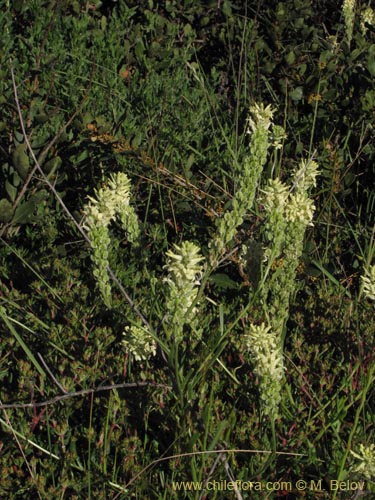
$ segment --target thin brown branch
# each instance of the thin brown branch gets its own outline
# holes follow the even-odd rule
[[[243,498],[240,491],[238,487],[234,476],[232,472],[229,464],[227,460],[226,454],[220,454],[221,459],[224,464],[224,468],[229,479],[230,482],[231,480],[234,487],[234,491],[238,500],[243,500]]]
[[[158,463],[165,461],[174,459],[178,459],[182,457],[187,457],[210,454],[221,454],[234,453],[257,454],[271,454],[287,456],[307,456],[304,454],[289,452],[275,452],[267,450],[243,449],[218,449],[216,450],[210,450],[182,453],[168,456],[157,459],[152,462],[145,467],[130,480],[123,488],[125,490],[140,477],[144,473]],[[112,500],[116,500],[121,493],[120,491]]]
[[[221,455],[222,454],[218,454],[214,461],[214,462],[208,473],[208,474],[203,484],[202,490],[201,492],[198,500],[202,500],[206,493],[205,489],[210,480],[214,473],[220,461]]]
[[[50,376],[59,389],[65,394],[66,394],[69,392],[60,384],[52,373],[47,364],[40,353],[38,352],[37,354],[39,358],[47,372]]]
[[[18,408],[31,408],[44,407],[58,402],[64,400],[69,399],[74,397],[92,395],[100,392],[109,391],[115,389],[126,389],[142,387],[149,387],[162,388],[172,390],[171,386],[150,382],[138,382],[134,383],[127,383],[99,386],[95,388],[82,390],[74,392],[66,392],[44,401],[27,403],[16,403],[0,404],[0,410]]]

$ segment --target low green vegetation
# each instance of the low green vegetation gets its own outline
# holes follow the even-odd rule
[[[2,48],[0,52],[0,267],[0,352],[1,498],[90,499],[352,499],[375,489],[374,389],[375,211],[374,125],[375,99],[375,12],[366,2],[345,0],[339,8],[337,2],[313,0],[257,1],[98,2],[43,0],[1,1]]]

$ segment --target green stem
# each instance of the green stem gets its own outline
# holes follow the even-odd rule
[[[311,158],[312,156],[312,149],[314,136],[316,123],[317,119],[318,101],[319,103],[318,98],[315,102],[314,114],[313,119],[312,127],[311,131],[309,149],[309,153],[308,158]],[[317,93],[319,96],[320,92],[320,86],[321,82],[319,77],[319,79]]]
[[[364,389],[363,388],[360,404],[356,412],[355,418],[348,440],[346,449],[343,458],[341,462],[339,471],[338,476],[338,480],[343,479],[344,470],[351,447],[352,442],[353,438],[356,433],[359,422],[360,416],[363,410],[365,403],[367,399],[367,394],[374,381],[375,364],[374,362],[369,371],[367,383]],[[335,500],[337,495],[337,490],[334,490],[332,500]]]

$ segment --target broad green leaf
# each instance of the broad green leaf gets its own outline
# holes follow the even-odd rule
[[[31,221],[32,217],[35,207],[35,202],[31,200],[29,200],[19,205],[16,210],[14,214],[14,216],[12,222],[20,224],[26,223]]]
[[[13,209],[12,205],[7,198],[2,198],[0,201],[0,222],[8,222],[11,220],[13,213]]]
[[[217,286],[222,289],[234,289],[238,288],[239,285],[227,275],[223,273],[216,273],[210,277],[210,281],[214,283]]]
[[[17,190],[7,179],[5,183],[5,188],[8,195],[11,201],[14,202],[16,198],[17,194]]]
[[[44,171],[48,176],[49,179],[61,165],[62,164],[62,160],[58,155],[47,162],[45,163],[44,167]]]
[[[374,55],[370,54],[367,59],[367,68],[369,72],[372,76],[375,76],[375,59]]]
[[[22,181],[21,177],[20,177],[16,171],[14,171],[12,177],[11,175],[12,181],[12,185],[16,188],[18,188],[20,185]]]
[[[288,65],[290,65],[294,64],[296,58],[295,56],[295,52],[292,50],[288,52],[288,53],[285,57],[285,61],[286,61]]]
[[[289,94],[291,99],[295,101],[298,101],[302,99],[303,95],[303,87],[299,86],[301,87],[297,87]]]
[[[26,144],[21,144],[16,146],[13,152],[12,156],[13,164],[19,174],[24,181],[27,176],[29,170],[30,164],[29,158],[26,152]]]
[[[22,133],[17,131],[15,131],[14,134],[15,138],[18,143],[23,143],[24,139],[24,137]]]

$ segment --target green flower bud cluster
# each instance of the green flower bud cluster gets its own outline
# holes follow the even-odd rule
[[[95,267],[93,273],[96,279],[105,304],[111,308],[111,288],[107,269],[109,264],[109,253],[111,245],[111,239],[108,227],[117,215],[122,223],[122,227],[126,230],[129,242],[134,242],[137,238],[139,234],[138,220],[134,210],[130,205],[130,181],[124,173],[119,172],[115,174],[111,175],[106,186],[95,191],[95,198],[89,197],[90,202],[84,207],[84,227],[88,232],[93,252],[92,257]]]
[[[357,466],[352,468],[352,471],[362,474],[366,479],[370,480],[374,480],[375,476],[375,445],[373,444],[366,446],[360,443],[359,449],[359,453],[357,453],[350,451],[351,454],[361,462]]]
[[[210,245],[210,262],[213,267],[216,267],[218,260],[224,251],[226,247],[233,239],[239,226],[243,223],[245,216],[250,210],[253,204],[257,188],[263,167],[266,162],[269,143],[270,128],[272,124],[273,111],[270,105],[266,106],[256,104],[250,107],[250,115],[248,119],[248,127],[247,131],[251,136],[250,147],[251,155],[246,157],[244,162],[242,171],[239,174],[237,191],[232,202],[232,207],[230,211],[225,213],[223,218],[217,221],[217,233]],[[279,129],[276,134],[280,135]]]
[[[269,261],[274,259],[280,255],[284,245],[285,233],[287,222],[284,215],[285,207],[289,194],[288,187],[278,179],[271,179],[264,193],[264,207],[267,213],[267,219],[265,227],[265,235],[268,241],[273,243],[265,251],[265,259]]]
[[[375,264],[371,266],[368,266],[370,267],[364,269],[364,274],[361,278],[362,285],[364,294],[365,294],[366,298],[367,298],[371,300],[375,300]]]
[[[272,147],[277,150],[281,149],[283,147],[283,143],[284,141],[287,137],[285,130],[282,126],[277,125],[273,125],[272,130]]]
[[[273,115],[274,111],[269,104],[265,109],[262,102],[259,106],[256,102],[254,105],[250,106],[250,114],[247,120],[248,126],[247,133],[251,134],[256,132],[258,130],[268,130],[272,123]]]
[[[354,23],[355,14],[356,0],[345,0],[343,1],[342,10],[343,14],[345,23],[346,34],[348,42],[348,45],[350,45],[352,38]]]
[[[279,406],[281,399],[281,393],[284,370],[282,351],[278,335],[272,331],[270,326],[266,326],[263,322],[261,325],[250,325],[249,331],[245,334],[244,339],[245,346],[250,355],[250,359],[254,364],[254,372],[259,377],[260,385],[260,396],[263,413],[273,419],[277,418],[279,411]]]
[[[315,208],[312,200],[304,193],[300,193],[296,192],[289,197],[288,203],[285,208],[285,214],[287,221],[300,225],[304,228],[308,225],[312,225],[312,220]]]
[[[268,244],[264,252],[266,263],[263,286],[261,288],[261,299],[266,313],[270,319],[274,331],[281,334],[286,319],[288,315],[290,297],[295,288],[295,275],[299,260],[302,254],[304,235],[307,226],[312,224],[315,205],[309,196],[309,190],[316,185],[316,180],[318,173],[318,168],[315,161],[301,161],[299,169],[294,174],[292,190],[278,179],[270,181],[264,192],[264,206],[266,211],[265,234]],[[269,278],[268,274],[273,267],[273,272]],[[278,264],[275,259],[279,259]]]
[[[316,180],[319,174],[318,165],[314,160],[304,160],[302,159],[299,167],[294,174],[294,178],[293,187],[296,192],[307,193],[311,188],[316,187]]]
[[[173,327],[173,333],[177,342],[182,341],[183,328],[184,324],[188,323],[194,327],[194,317],[196,314],[196,307],[192,307],[197,295],[203,268],[200,262],[204,259],[200,254],[200,248],[191,242],[185,241],[179,246],[174,244],[174,251],[169,250],[166,254],[169,259],[165,267],[168,271],[168,275],[165,279],[169,289],[169,296],[167,299],[166,306],[169,313],[166,320],[168,324]]]
[[[366,32],[367,32],[368,28],[366,25],[374,26],[375,24],[375,12],[371,7],[367,7],[362,11],[361,16],[360,25],[362,34],[365,36]]]
[[[145,328],[138,326],[126,326],[123,333],[124,338],[122,341],[122,343],[128,351],[132,353],[133,356],[136,361],[143,361],[147,360],[152,356],[156,356],[156,342],[150,334]]]

